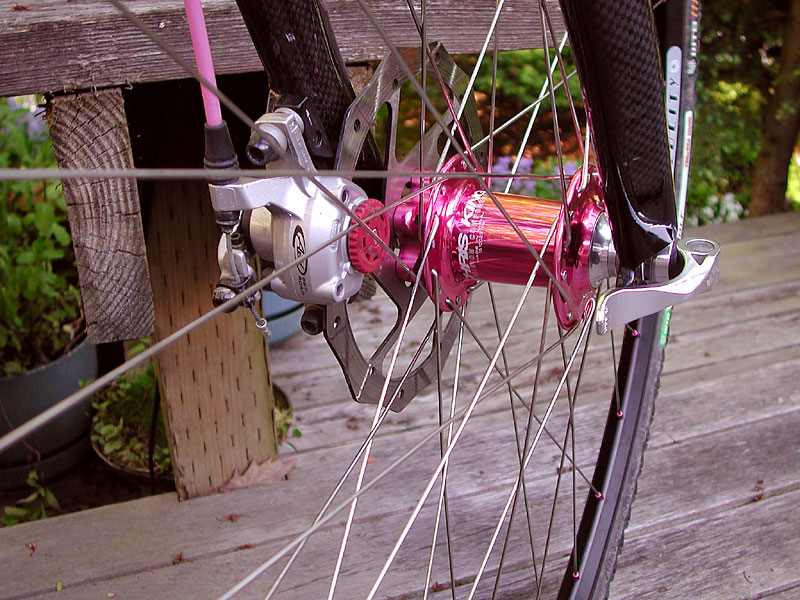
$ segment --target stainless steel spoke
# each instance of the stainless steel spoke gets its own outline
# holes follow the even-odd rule
[[[492,593],[492,600],[496,595],[503,567],[506,553],[518,504],[518,495],[514,501],[501,553]],[[508,386],[510,408],[515,440],[515,446],[519,463],[522,464],[524,450],[520,445],[519,431],[514,403],[514,394],[510,382]],[[529,506],[526,481],[523,473],[522,481],[523,501],[525,511],[532,561],[535,566],[536,563],[532,524]],[[501,331],[495,298],[492,284],[490,282],[488,287],[498,341],[501,337]],[[503,364],[503,372],[507,377],[509,370],[505,348],[501,352]]]
[[[450,577],[450,584],[453,600],[455,600],[455,578],[452,553],[452,544],[447,493],[447,475],[450,461],[446,461],[442,470],[441,481],[434,522],[431,545],[423,592],[423,600],[427,599],[429,591],[441,515],[444,508],[447,555]],[[440,339],[441,329],[441,311],[439,307],[439,293],[438,272],[432,271],[435,294],[434,303],[435,308],[437,376],[437,391],[438,421],[440,426],[444,420],[441,379],[442,367]],[[444,431],[439,432],[440,457],[444,456],[445,449],[449,443],[452,432],[452,424],[448,429],[448,435],[446,439]],[[454,415],[455,405],[455,394],[451,397],[450,416]],[[460,361],[460,344],[457,360]]]
[[[491,136],[500,133],[541,104],[545,99],[544,94],[542,96],[511,117],[480,140],[472,145],[470,149],[475,150],[488,142]],[[568,75],[568,79],[577,75],[577,71],[573,71]],[[564,82],[560,82],[555,85],[556,89],[564,85]],[[520,174],[518,178],[530,177],[530,175]]]
[[[463,98],[467,98],[472,91],[476,78],[481,66],[490,41],[495,31],[505,0],[499,0],[496,4],[494,15],[475,64],[472,72]],[[437,170],[440,169],[450,148],[450,140],[448,139],[445,143],[444,149],[440,154]],[[463,100],[456,117],[456,124],[462,115],[465,103]]]
[[[258,125],[243,111],[195,68],[176,52],[119,0],[107,0],[123,13],[127,19],[131,22],[152,41],[183,68],[207,90],[215,96],[241,121],[253,132],[271,142],[270,146],[280,157],[294,166],[300,166],[296,159],[283,150],[270,134]],[[331,201],[339,207],[384,249],[395,261],[401,268],[408,271],[408,267],[394,254],[392,250],[380,237],[375,231],[365,225],[364,221],[353,212],[337,195],[332,193],[325,185],[320,182],[313,172],[306,171],[305,176],[314,185]]]
[[[389,367],[385,376],[382,390],[378,400],[373,421],[372,428],[376,428],[383,408],[402,344],[412,315],[415,297],[418,291],[422,278],[418,276],[414,282],[409,302],[404,315],[399,335],[392,354]],[[357,504],[358,495],[362,486],[365,473],[369,460],[372,444],[370,439],[363,454],[361,467],[358,472],[354,495],[347,518],[335,567],[333,572],[327,600],[332,600],[339,575]],[[439,222],[438,215],[433,214],[430,231],[421,260],[419,268],[420,273],[428,258]]]
[[[552,71],[547,70],[547,80],[551,104],[554,135],[556,147],[558,166],[561,198],[563,206],[563,212],[564,226],[563,233],[565,246],[569,247],[571,240],[571,230],[569,226],[569,210],[566,197],[566,183],[563,165],[563,153],[560,136],[556,101],[552,75]],[[550,54],[545,25],[545,0],[539,0],[539,7],[541,31],[545,55],[549,58]]]
[[[554,522],[558,497],[563,474],[564,458],[564,453],[562,453],[557,471],[556,485],[555,485],[549,518],[541,565],[541,569],[538,577],[537,586],[536,600],[540,599],[541,595],[545,566],[546,566],[553,526]],[[570,435],[569,422],[566,427],[564,442],[564,447],[566,448]]]
[[[588,176],[589,160],[592,139],[591,138],[591,127],[589,127],[587,118],[586,135],[581,168],[582,172],[581,177],[581,183],[580,187],[581,191],[588,185],[589,180]]]
[[[565,90],[572,118],[579,150],[582,155],[584,151],[581,135],[581,130],[575,106],[569,86],[565,84]],[[567,80],[567,72],[562,53],[562,49],[554,46],[555,52],[563,82]],[[547,27],[554,44],[556,38],[555,33],[547,4],[543,0],[542,4],[547,25]]]
[[[552,412],[576,357],[578,350],[583,343],[590,328],[592,321],[587,315],[584,320],[580,335],[575,345],[575,349],[572,353],[567,368],[560,379],[556,389],[553,394],[534,437],[531,442],[524,459],[495,528],[486,552],[474,579],[468,598],[470,600],[474,598],[480,580],[484,572],[500,531],[510,508],[521,486],[523,472],[529,463],[537,446],[546,425]],[[592,311],[594,307],[594,301],[591,301],[592,307]],[[578,329],[576,325],[571,331]],[[528,439],[526,435],[526,449]],[[564,343],[560,339],[558,343]]]
[[[571,437],[573,453],[575,452],[574,417],[574,408],[582,377],[591,335],[591,327],[586,336],[581,362],[577,376],[574,395],[568,393],[569,411],[569,416],[565,432],[564,447],[565,449]],[[562,453],[550,516],[539,578],[539,585],[537,589],[537,600],[540,596],[545,567],[551,538],[557,501],[561,480],[564,470],[564,463],[565,453]],[[577,524],[576,489],[575,475],[573,469],[572,482],[572,503],[573,547],[577,547]],[[563,343],[561,347],[566,371],[566,356]],[[594,314],[588,317],[588,321],[593,321]],[[576,565],[573,572],[578,572]]]
[[[476,171],[475,166],[470,163],[470,159],[453,135],[449,132],[441,116],[433,105],[430,99],[415,79],[410,69],[396,46],[389,37],[385,30],[377,20],[371,8],[367,6],[364,0],[356,0],[369,20],[388,47],[390,51],[397,59],[399,65],[408,79],[419,95],[422,101],[426,103],[431,114],[451,143],[456,152],[462,157],[466,171],[472,173]],[[544,262],[538,252],[526,237],[488,186],[485,180],[479,178],[476,181],[484,190],[534,258],[537,264],[553,283],[555,287],[565,300],[568,296],[563,287]]]
[[[412,0],[406,0],[409,10],[421,39],[420,53],[421,71],[421,85],[422,89],[427,90],[427,68],[426,63],[428,56],[428,52],[427,33],[425,20],[426,14],[426,0],[421,0],[420,13],[420,17],[418,18],[412,2]],[[425,118],[425,103],[420,103],[419,130],[419,137],[420,141],[419,150],[419,174],[423,173],[425,164],[424,157],[425,151],[424,142],[426,125]],[[420,193],[419,198],[419,214],[424,214],[423,197]],[[421,240],[423,236],[423,223],[420,219],[418,223],[418,235]],[[423,178],[419,177],[417,186],[422,187],[423,183]]]
[[[547,291],[545,298],[545,304],[543,309],[542,326],[540,341],[540,352],[545,346],[548,325],[550,313],[550,309],[552,302],[552,287],[550,282],[548,282]],[[531,394],[530,411],[535,414],[535,403],[537,395],[541,372],[541,363],[537,367],[534,379],[534,384]],[[555,441],[555,439],[551,435],[550,437]]]
[[[322,507],[318,512],[312,524],[312,528],[322,519],[335,498],[343,487],[344,483],[353,471],[366,450],[367,446],[373,439],[385,419],[388,415],[394,402],[399,396],[400,389],[410,375],[424,348],[433,333],[433,326],[431,326],[405,370],[392,397],[380,415],[379,419],[370,430],[367,436],[330,493]],[[302,550],[307,538],[295,547],[292,554],[264,598],[264,600],[271,598],[286,575],[294,561]],[[363,391],[363,387],[371,371],[371,367],[365,374],[359,394]]]
[[[467,425],[477,403],[486,388],[488,381],[499,358],[501,349],[505,344],[515,324],[538,270],[538,263],[532,271],[527,283],[511,316],[507,327],[503,334],[501,341],[483,375],[475,393],[454,435],[443,456],[413,510],[408,520],[368,595],[366,600],[371,600],[375,595],[386,574],[429,495],[435,482]],[[551,228],[551,234],[555,230]]]
[[[517,369],[506,378],[483,390],[477,399],[457,412],[440,426],[436,427],[392,462],[382,471],[370,481],[362,486],[359,496],[371,489],[437,436],[439,432],[461,421],[471,413],[477,403],[489,397],[508,382],[539,362],[559,345],[560,341],[552,345]],[[348,508],[353,498],[358,497],[354,494],[332,509],[307,529],[291,540],[227,591],[217,600],[228,600],[251,583],[265,571],[276,563],[281,558],[296,548],[341,512]],[[456,439],[448,447],[448,452],[453,449]],[[571,336],[577,329],[573,328],[566,335]],[[389,411],[385,410],[384,415]]]
[[[454,304],[449,304],[454,315],[461,321],[461,325],[467,329],[467,331],[483,353],[487,358],[491,359],[491,354],[470,324],[458,310]],[[517,375],[519,370],[537,364],[536,373],[534,377],[534,390],[532,394],[532,402],[535,397],[541,369],[541,362],[535,357],[509,375],[504,376],[503,381],[508,382],[512,380]],[[592,483],[581,468],[573,460],[574,457],[567,453],[567,458],[570,462],[572,466],[589,486],[596,491]],[[511,390],[517,399],[528,411],[532,412],[533,403],[527,404],[520,394],[516,387],[512,385]],[[546,427],[544,432],[560,452],[563,450],[561,444]],[[538,357],[546,354],[550,351],[545,349],[543,333]],[[497,365],[494,370],[502,377],[503,373]],[[534,414],[533,419],[540,424],[542,420]],[[549,348],[555,348],[558,343],[556,343]],[[550,306],[548,301],[546,306]]]
[[[494,144],[495,130],[497,79],[498,56],[499,50],[499,27],[497,27],[494,36],[494,44],[492,62],[492,79],[490,97],[489,134],[490,140],[487,155],[487,170],[492,172],[492,167],[494,160]]]
[[[254,179],[267,179],[281,177],[311,177],[310,172],[304,168],[278,169],[217,169],[195,168],[150,168],[68,169],[53,167],[39,168],[0,168],[0,179],[11,181],[42,180],[60,180],[92,178],[131,178],[141,181],[194,180],[208,181],[219,177],[244,177]],[[317,177],[338,176],[345,178],[376,179],[385,179],[391,177],[419,177],[419,171],[400,170],[389,173],[384,170],[317,170],[312,173]],[[471,173],[431,171],[426,173],[426,177],[445,179],[458,178],[483,179],[493,174],[487,171],[476,171]],[[536,179],[556,179],[551,175],[518,174],[517,178]],[[420,192],[416,191],[405,196],[406,199]]]
[[[530,106],[535,106],[522,139],[518,147],[517,154],[511,170],[512,174],[517,174],[524,150],[530,137],[542,103],[549,90],[548,84],[552,85],[552,75],[557,65],[557,59],[550,60],[548,71],[548,79],[543,82],[537,100]],[[515,178],[508,179],[504,190],[505,194],[509,192]],[[565,33],[561,40],[559,48],[563,49],[568,39],[568,35]],[[562,84],[566,85],[566,79]]]
[[[272,280],[288,271],[309,257],[326,249],[330,243],[344,237],[357,228],[358,224],[353,224],[328,240],[325,244],[311,250],[293,260],[247,288],[225,302],[192,321],[89,384],[55,404],[35,417],[0,438],[0,453],[12,446],[73,407],[98,392],[128,371],[144,364],[151,358],[198,327],[237,306],[244,300],[267,287]],[[390,205],[364,219],[366,222],[391,209]],[[400,204],[399,200],[395,206]]]

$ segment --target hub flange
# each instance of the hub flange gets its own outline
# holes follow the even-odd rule
[[[597,284],[590,275],[588,267],[600,249],[608,254],[609,248],[598,248],[595,230],[603,221],[604,208],[600,176],[595,167],[587,168],[586,185],[582,184],[583,173],[579,170],[570,180],[567,192],[571,241],[568,247],[564,242],[564,223],[563,206],[561,201],[495,192],[492,198],[475,178],[447,177],[423,192],[422,216],[418,199],[414,197],[395,211],[393,224],[400,248],[399,258],[414,271],[420,269],[424,286],[432,298],[439,297],[439,307],[445,312],[464,305],[473,287],[480,281],[525,285],[537,263],[527,244],[535,249],[547,269],[558,280],[566,294],[554,293],[556,316],[561,327],[571,327],[581,318]],[[423,265],[419,229],[419,218],[423,220],[423,239],[433,236],[432,247]],[[467,172],[467,167],[461,157],[454,157],[442,169],[448,173]],[[534,278],[534,286],[545,287],[550,279],[545,269],[539,268]],[[526,240],[512,227],[498,203],[514,222]],[[400,278],[409,278],[408,272],[398,267],[396,272]]]

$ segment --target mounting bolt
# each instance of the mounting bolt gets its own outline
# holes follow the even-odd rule
[[[263,166],[279,159],[280,155],[271,145],[256,133],[253,133],[246,148],[246,154],[251,163],[257,166]]]
[[[316,304],[306,304],[300,322],[302,330],[309,335],[317,335],[323,331],[324,325],[324,313],[322,307]]]

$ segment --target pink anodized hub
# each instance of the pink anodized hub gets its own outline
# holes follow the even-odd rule
[[[423,192],[423,239],[427,239],[433,229],[433,243],[427,260],[420,266],[423,249],[419,236],[419,200],[414,197],[395,211],[393,224],[400,248],[399,258],[413,270],[420,269],[423,284],[432,299],[438,296],[440,309],[447,311],[463,306],[475,284],[484,281],[525,285],[537,262],[528,247],[483,187],[474,178],[447,178]],[[564,244],[563,204],[559,201],[499,193],[493,195],[532,247],[538,252],[548,270],[559,280],[568,297],[564,300],[559,292],[554,293],[556,317],[563,328],[571,327],[582,317],[593,290],[588,274],[593,231],[604,209],[600,178],[596,168],[589,168],[587,185],[582,186],[580,170],[570,181],[567,192],[570,220],[571,242],[568,248]],[[467,171],[461,157],[454,157],[444,167],[444,171],[454,173]],[[539,267],[533,285],[546,286],[550,277]],[[397,275],[408,280],[408,274],[398,267]]]

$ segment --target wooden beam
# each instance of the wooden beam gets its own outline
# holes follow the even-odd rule
[[[18,0],[0,0],[0,74],[0,96],[94,88],[187,77],[186,72],[147,38],[115,8],[107,2],[76,3],[48,0],[26,3],[23,11]],[[442,0],[429,3],[427,14],[429,39],[443,42],[450,53],[477,53],[483,43],[494,13],[495,3],[481,0]],[[207,0],[204,6],[217,73],[256,72],[262,68],[234,2],[227,0]],[[373,28],[357,3],[350,0],[326,0],[333,29],[345,60],[351,63],[383,58],[388,48],[379,33]],[[139,0],[129,7],[184,58],[193,56],[182,2],[177,0]],[[538,3],[527,0],[507,0],[499,24],[499,43],[502,50],[541,47]],[[405,2],[401,0],[369,0],[368,3],[394,43],[400,46],[418,46],[420,42]],[[556,0],[547,0],[558,36],[563,33],[563,24]]]
[[[278,456],[273,419],[273,401],[265,340],[248,311],[221,315],[175,342],[158,356],[158,368],[163,407],[167,422],[176,486],[181,499],[211,494],[228,482],[236,471],[243,473],[252,462],[259,464]],[[206,183],[198,181],[156,181],[139,183],[145,212],[145,233],[153,287],[156,339],[162,339],[212,309],[211,294],[220,274],[215,254],[220,234],[216,225]],[[180,81],[137,86],[125,95],[137,167],[184,168],[202,166],[203,154],[202,107],[195,82]],[[253,89],[264,89],[263,77],[226,76],[222,78],[233,99],[249,112],[262,109],[263,95],[251,93]],[[232,126],[236,147],[242,147],[250,132],[238,123]]]
[[[264,336],[255,326],[251,313],[241,310],[229,315],[223,315],[188,334],[158,355],[158,366],[164,410],[167,419],[176,488],[181,499],[214,493],[232,478],[235,470],[242,474],[253,461],[260,464],[277,456],[273,417],[273,403]],[[201,182],[159,182],[154,187],[147,231],[149,253],[154,281],[156,337],[161,339],[211,309],[211,293],[220,273],[215,258],[219,236],[205,185]]]
[[[96,344],[151,335],[154,321],[151,292],[137,187],[132,179],[66,179],[63,184],[76,258],[89,341]],[[60,167],[67,169],[126,169],[134,167],[121,92],[116,88],[99,91],[55,97],[48,105],[47,119],[56,157]]]

